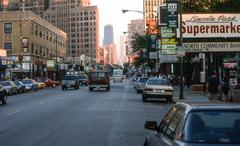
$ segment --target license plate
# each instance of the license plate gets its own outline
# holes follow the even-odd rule
[[[67,85],[67,87],[70,87],[70,85]]]

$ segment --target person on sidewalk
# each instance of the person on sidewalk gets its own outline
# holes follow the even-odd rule
[[[222,89],[223,95],[223,101],[227,101],[225,102],[229,101],[229,79],[228,75],[225,75],[224,77],[224,81]]]
[[[216,102],[218,97],[218,95],[220,91],[220,82],[218,78],[216,77],[216,73],[214,72],[208,80],[207,84],[207,88],[209,96],[209,101],[212,102]]]

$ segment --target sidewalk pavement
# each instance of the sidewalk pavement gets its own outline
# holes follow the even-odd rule
[[[208,99],[207,93],[200,92],[196,91],[192,91],[192,89],[191,88],[187,88],[185,85],[183,95],[184,95],[184,99],[179,99],[180,89],[179,91],[179,86],[175,86],[174,89],[174,93],[173,100],[176,102],[209,102]]]

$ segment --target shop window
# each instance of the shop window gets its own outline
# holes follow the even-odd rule
[[[12,33],[12,23],[5,23],[4,26],[4,32],[7,33]]]

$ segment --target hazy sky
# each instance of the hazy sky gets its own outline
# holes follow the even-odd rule
[[[99,10],[99,19],[100,23],[99,27],[100,31],[100,44],[102,44],[103,34],[104,25],[111,24],[113,25],[114,33],[114,39],[117,44],[118,44],[120,35],[123,34],[124,31],[127,31],[127,24],[133,19],[141,19],[143,18],[142,14],[134,12],[130,12],[123,14],[121,10],[124,9],[134,10],[138,10],[142,11],[143,9],[143,0],[91,0],[91,5],[97,5]]]

